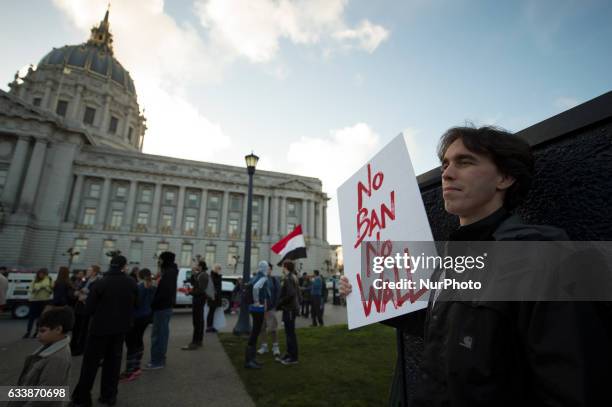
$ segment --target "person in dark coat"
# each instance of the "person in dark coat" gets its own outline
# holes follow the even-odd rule
[[[101,385],[99,402],[113,406],[116,401],[124,338],[132,325],[134,310],[137,304],[137,286],[135,281],[127,275],[127,261],[125,257],[120,255],[112,258],[109,269],[101,280],[92,285],[86,301],[86,311],[90,318],[89,336],[86,343],[79,380],[72,395],[73,405],[78,406],[88,406],[92,404],[91,393],[100,363],[103,359]]]
[[[298,363],[298,344],[295,329],[295,320],[299,311],[300,295],[299,285],[294,263],[287,261],[283,263],[283,279],[279,298],[277,308],[282,310],[283,320],[285,331],[287,352],[279,361],[285,365],[292,365]]]
[[[216,264],[211,271],[210,278],[214,288],[214,298],[207,298],[207,302],[209,309],[207,317],[207,325],[206,332],[217,332],[213,325],[215,311],[222,306],[222,282],[221,265]]]
[[[433,290],[426,313],[424,348],[420,379],[415,388],[410,406],[494,406],[555,405],[598,406],[609,397],[607,389],[611,379],[610,316],[601,303],[557,301],[502,302],[439,300]],[[438,153],[442,166],[442,186],[445,210],[459,218],[459,228],[451,234],[449,241],[516,241],[569,240],[564,231],[547,226],[527,225],[517,216],[509,214],[526,196],[532,178],[534,161],[528,144],[514,135],[492,127],[471,128],[461,127],[449,129],[442,137]],[[420,315],[414,313],[387,320],[387,324],[402,328],[411,326]],[[347,295],[352,287],[343,276],[340,289]],[[431,279],[444,278],[440,268]]]
[[[86,280],[81,282],[75,289],[74,296],[76,300],[74,307],[75,320],[74,327],[72,334],[71,343],[72,356],[79,356],[83,354],[88,334],[89,322],[89,316],[86,311],[86,301],[89,293],[94,283],[102,279],[102,275],[100,267],[97,265],[91,265],[86,272]]]
[[[210,279],[207,270],[208,270],[206,262],[200,259],[192,268],[192,274],[190,278],[191,289],[190,294],[192,298],[192,322],[194,331],[191,343],[181,348],[183,350],[195,350],[201,347],[202,345],[204,330],[204,307],[207,298],[206,293],[207,288],[210,283]]]
[[[151,335],[151,360],[145,368],[149,370],[158,369],[165,367],[167,348],[169,337],[169,325],[176,299],[178,268],[175,262],[175,254],[166,250],[160,254],[159,258],[160,276],[154,298],[151,307],[153,311],[153,325]]]
[[[141,372],[141,362],[144,352],[144,344],[143,339],[144,333],[152,318],[151,304],[153,299],[156,287],[153,284],[151,271],[148,268],[138,269],[138,304],[134,314],[134,322],[129,332],[127,333],[125,341],[127,350],[126,359],[126,370],[120,375],[120,382],[128,382],[134,380],[140,376]]]
[[[67,306],[71,301],[73,297],[74,288],[70,280],[70,272],[68,268],[62,265],[59,269],[57,278],[53,286],[53,295],[51,303],[52,306],[55,307]]]

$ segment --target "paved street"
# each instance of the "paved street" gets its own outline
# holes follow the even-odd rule
[[[118,406],[152,407],[173,405],[184,406],[238,406],[243,407],[254,406],[216,335],[210,333],[205,336],[203,350],[191,352],[180,351],[180,347],[190,341],[192,332],[190,309],[177,309],[171,321],[171,333],[167,366],[162,370],[146,372],[136,381],[119,385]],[[14,384],[19,376],[25,357],[40,345],[33,339],[20,339],[25,330],[26,321],[10,319],[9,313],[2,313],[0,317],[0,385]],[[325,324],[330,325],[346,323],[346,308],[327,304],[325,311]],[[71,388],[76,384],[80,370],[81,357],[74,357],[71,375]],[[227,315],[227,325],[223,331],[230,333],[237,320],[237,316]],[[305,327],[310,325],[310,319],[299,317],[297,321],[297,327]],[[98,394],[100,373],[91,397],[96,401]],[[150,327],[145,334],[145,347],[149,350]],[[146,353],[144,363],[148,361]]]

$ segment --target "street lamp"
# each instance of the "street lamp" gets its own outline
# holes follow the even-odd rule
[[[66,252],[64,255],[68,255],[69,260],[68,261],[68,269],[71,269],[74,258],[81,254],[72,247],[70,247]]]
[[[251,153],[245,157],[246,166],[249,179],[248,183],[247,212],[245,238],[245,244],[243,266],[243,273],[242,296],[240,311],[238,320],[233,332],[236,335],[246,334],[250,333],[249,304],[246,303],[246,292],[245,288],[250,279],[251,242],[252,224],[252,201],[253,177],[259,157]]]

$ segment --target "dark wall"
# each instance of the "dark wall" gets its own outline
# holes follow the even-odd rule
[[[527,223],[552,225],[564,228],[572,240],[612,240],[612,91],[517,133],[531,144],[536,158],[535,178],[529,195],[524,203],[515,212],[521,215]],[[418,177],[423,199],[435,240],[447,240],[449,232],[458,226],[457,218],[447,214],[444,209],[441,191],[439,168]]]

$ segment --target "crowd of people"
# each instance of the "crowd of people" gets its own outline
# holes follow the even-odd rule
[[[46,268],[38,270],[30,286],[29,301],[30,313],[24,339],[37,337],[42,346],[27,358],[17,384],[21,386],[49,386],[68,385],[72,357],[83,356],[78,382],[71,396],[73,406],[92,406],[91,391],[100,366],[102,371],[99,402],[108,405],[116,404],[118,383],[133,381],[142,374],[141,364],[145,353],[144,335],[148,325],[152,323],[150,361],[142,369],[159,369],[164,368],[169,338],[169,325],[176,296],[178,269],[173,252],[162,252],[159,257],[159,270],[155,275],[147,268],[139,269],[135,267],[129,271],[126,257],[119,255],[112,256],[108,270],[102,273],[100,266],[92,265],[84,272],[78,271],[71,277],[68,267],[60,267],[54,282]],[[123,346],[127,349],[125,365],[125,371],[121,372]]]
[[[60,267],[54,282],[46,268],[38,269],[30,286],[29,301],[30,310],[24,339],[37,338],[42,346],[28,357],[18,381],[18,385],[68,385],[72,357],[83,356],[78,382],[71,395],[73,406],[90,406],[92,402],[91,393],[98,371],[101,366],[100,403],[110,405],[116,404],[118,383],[135,381],[145,371],[165,368],[170,331],[169,327],[176,299],[178,270],[173,252],[164,252],[159,255],[157,273],[135,267],[129,270],[126,257],[117,254],[112,257],[108,270],[104,271],[97,265],[92,265],[85,271],[75,271],[71,277],[68,267]],[[252,325],[245,356],[245,368],[258,369],[263,366],[254,357],[271,351],[276,361],[284,365],[298,364],[298,342],[295,330],[295,322],[301,307],[307,306],[307,312],[301,314],[306,318],[312,315],[313,326],[323,325],[323,314],[326,292],[325,282],[317,269],[310,277],[305,273],[298,279],[294,263],[290,261],[283,262],[281,277],[273,275],[273,264],[261,260],[251,280],[244,283],[239,279],[232,295],[232,310],[238,309],[243,298],[247,298]],[[206,263],[198,257],[194,262],[189,278],[190,288],[187,293],[192,299],[193,336],[191,342],[180,349],[188,351],[196,350],[202,347],[204,333],[215,333],[219,315],[223,315],[221,265],[215,264],[210,271]],[[286,351],[282,356],[278,340],[279,312],[285,329]],[[145,353],[144,336],[149,324],[151,328],[149,362],[142,366]],[[126,349],[125,370],[121,372],[124,345]],[[7,273],[2,273],[0,283],[3,288]]]

